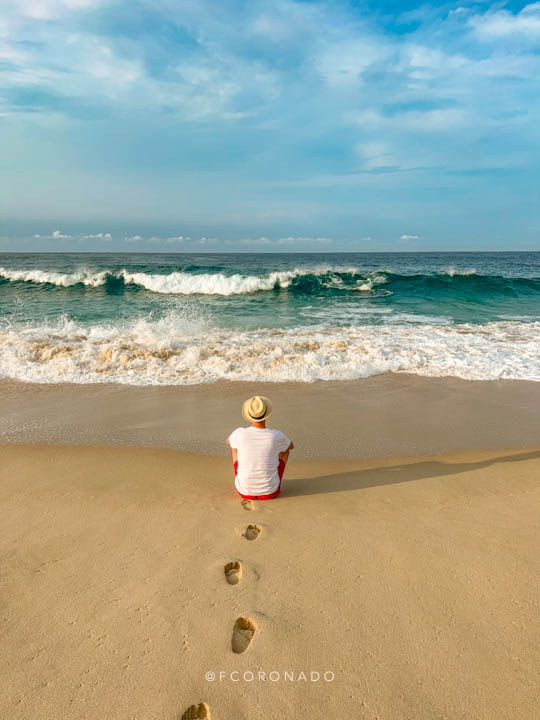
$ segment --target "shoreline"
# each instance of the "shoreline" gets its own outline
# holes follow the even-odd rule
[[[478,381],[390,373],[352,381],[321,381],[314,383],[251,383],[222,381],[205,385],[161,386],[31,384],[8,380],[0,380],[0,443],[168,448],[201,455],[226,456],[225,439],[235,427],[244,424],[240,415],[241,402],[248,396],[257,393],[269,396],[275,406],[269,425],[283,430],[295,441],[294,457],[298,459],[363,459],[438,455],[445,453],[535,447],[540,436],[540,383],[514,380]]]

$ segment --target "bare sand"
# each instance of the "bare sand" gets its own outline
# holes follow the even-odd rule
[[[0,718],[7,720],[176,720],[182,717],[210,717],[214,720],[365,718],[385,720],[537,720],[540,703],[539,659],[540,447],[531,450],[487,451],[387,460],[292,460],[287,470],[283,494],[276,500],[243,506],[233,491],[229,460],[166,449],[24,445],[0,446],[0,634]]]

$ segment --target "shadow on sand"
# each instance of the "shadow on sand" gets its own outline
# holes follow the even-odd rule
[[[302,496],[356,490],[418,480],[426,478],[432,478],[472,471],[486,468],[501,463],[508,463],[536,459],[540,458],[540,450],[524,452],[495,457],[478,462],[448,463],[430,460],[407,464],[391,465],[380,467],[359,469],[354,471],[314,477],[285,480],[281,496],[286,497]]]

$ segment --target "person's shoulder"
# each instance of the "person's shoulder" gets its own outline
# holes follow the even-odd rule
[[[281,439],[282,438],[287,438],[287,436],[282,431],[278,429],[272,428],[271,430],[275,435],[277,437]]]
[[[241,426],[232,431],[231,435],[238,433],[238,434],[247,429],[247,428]]]

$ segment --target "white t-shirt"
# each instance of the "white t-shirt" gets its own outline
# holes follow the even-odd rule
[[[287,450],[291,443],[288,437],[279,430],[267,428],[256,428],[251,426],[238,428],[229,436],[230,447],[238,450],[238,467],[234,485],[240,493],[246,495],[260,496],[272,493],[278,488],[279,482],[278,470],[279,460],[279,453]]]

